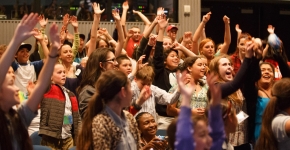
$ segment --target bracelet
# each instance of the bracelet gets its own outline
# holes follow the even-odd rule
[[[59,54],[58,54],[54,56],[51,56],[49,53],[48,57],[49,55],[49,58],[55,58],[59,57]]]

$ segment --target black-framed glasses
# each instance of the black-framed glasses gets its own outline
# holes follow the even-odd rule
[[[104,62],[112,62],[112,63],[116,62],[116,58],[112,58],[112,59],[105,60]]]

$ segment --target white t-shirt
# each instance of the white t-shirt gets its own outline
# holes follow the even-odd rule
[[[278,142],[278,149],[281,150],[290,150],[290,136],[289,138],[285,130],[285,126],[287,121],[290,120],[290,115],[284,112],[279,113],[281,114],[276,115],[272,122],[272,130],[275,137]]]

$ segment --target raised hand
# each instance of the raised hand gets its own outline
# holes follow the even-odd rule
[[[69,18],[69,14],[65,14],[63,17],[63,25],[66,26],[68,25],[70,17]]]
[[[38,18],[39,21],[38,21],[41,27],[43,28],[47,25],[48,21],[48,18],[45,19],[44,15],[40,15]]]
[[[129,29],[127,34],[127,38],[128,36],[129,38],[133,36],[134,32],[132,29]]]
[[[275,27],[271,26],[273,25],[268,25],[267,32],[268,30],[269,34],[274,34]]]
[[[35,87],[35,84],[31,81],[29,81],[26,87],[27,91],[28,91],[28,95],[30,95],[33,91]]]
[[[106,28],[100,28],[98,31],[100,34],[107,35],[109,34]]]
[[[230,18],[229,18],[225,15],[223,18],[224,23],[230,23]]]
[[[184,32],[183,38],[183,42],[190,42],[192,39],[192,32]]]
[[[182,72],[182,74],[180,74],[180,71],[177,71],[176,73],[176,77],[179,89],[181,93],[184,98],[183,100],[187,100],[189,104],[190,102],[190,100],[195,88],[194,85],[195,84],[189,84],[185,85],[184,82],[185,81],[187,77],[186,76],[187,72],[185,71]]]
[[[140,93],[139,99],[140,98],[142,104],[141,105],[151,96],[151,91],[150,86],[146,85],[144,85]]]
[[[77,18],[76,16],[71,16],[70,18],[70,22],[73,27],[76,28],[78,27],[78,23]]]
[[[157,10],[157,15],[158,17],[164,14],[164,8],[163,7],[159,7]]]
[[[137,71],[141,69],[145,66],[148,65],[148,62],[143,64],[142,61],[143,63],[143,59],[145,59],[146,55],[142,55],[137,62],[136,69]]]
[[[181,44],[177,42],[175,42],[172,44],[173,48],[173,49],[177,50],[181,50],[182,51],[185,47]]]
[[[261,39],[259,38],[255,38],[254,41],[255,44],[253,50],[254,48],[254,52],[255,56],[258,60],[262,59],[263,48]]]
[[[92,6],[93,6],[94,12],[96,15],[101,15],[104,11],[106,9],[101,10],[100,7],[100,5],[99,4],[94,2]]]
[[[214,106],[220,105],[221,101],[221,90],[219,84],[216,84],[217,79],[218,81],[218,76],[214,75],[214,73],[212,73],[208,75],[207,78],[207,82],[209,87],[212,100],[211,101],[211,105]]]
[[[135,14],[138,14],[140,12],[138,11],[133,10],[134,15]]]
[[[33,35],[34,36],[36,40],[41,41],[43,40],[43,36],[41,32],[42,31],[40,31],[36,28],[32,30],[35,31]]]
[[[246,44],[246,50],[245,57],[248,58],[252,58],[252,57],[254,54],[253,48],[255,44],[253,41],[247,41]]]
[[[21,41],[20,43],[28,38],[33,35],[37,33],[33,30],[36,25],[38,22],[38,14],[31,13],[28,15],[24,15],[24,16],[20,22],[17,26],[14,33],[14,37],[18,39],[17,40]]]
[[[156,40],[157,36],[153,34],[152,33],[149,37],[148,45],[153,46],[157,45],[156,44]]]
[[[160,28],[164,29],[168,24],[168,18],[166,21],[166,16],[167,15],[163,14],[159,17],[158,22],[158,24]]]
[[[51,49],[58,49],[56,50],[60,49],[61,45],[60,38],[60,36],[58,32],[58,26],[54,23],[53,23],[50,28],[49,35],[50,33],[51,47],[54,47]],[[51,51],[50,53],[52,53]]]
[[[113,17],[116,21],[120,21],[121,19],[120,15],[119,14],[119,10],[117,9],[113,9],[112,12]]]
[[[207,14],[203,16],[202,22],[207,23],[210,19],[212,13],[210,12],[207,13]]]
[[[128,1],[124,1],[126,2],[123,2],[123,3],[122,7],[124,11],[124,9],[128,10],[129,8]]]
[[[239,24],[236,24],[235,28],[236,32],[241,33],[242,33],[242,31],[239,26]]]

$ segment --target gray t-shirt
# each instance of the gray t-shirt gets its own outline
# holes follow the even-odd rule
[[[274,135],[278,142],[278,149],[281,150],[289,150],[290,148],[290,136],[289,138],[285,130],[285,126],[287,121],[290,120],[290,117],[287,113],[283,112],[279,113],[281,114],[276,115],[272,122],[272,130]]]
[[[115,150],[137,150],[137,146],[133,136],[129,130],[129,125],[125,118],[124,114],[122,112],[122,118],[117,115],[114,111],[107,106],[106,107],[106,111],[109,115],[114,121],[119,128],[123,130],[123,133],[121,137],[121,141],[118,142],[117,149]]]

